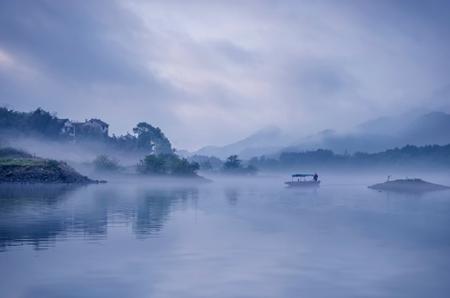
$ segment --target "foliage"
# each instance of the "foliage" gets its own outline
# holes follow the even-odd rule
[[[19,131],[28,134],[37,134],[43,136],[54,137],[58,137],[64,124],[65,119],[59,119],[54,115],[40,108],[39,108],[32,112],[28,113],[23,113],[10,110],[3,107],[0,110],[0,129],[5,130]]]
[[[60,162],[59,162],[55,160],[47,160],[47,166],[50,168],[55,169],[59,169],[60,165]]]
[[[153,155],[148,155],[142,160],[140,162],[137,167],[138,172],[142,174],[164,175],[179,176],[195,176],[199,168],[199,164],[195,162],[190,163],[187,159],[180,157],[174,154],[151,154]]]
[[[218,158],[213,156],[194,155],[189,158],[190,163],[191,162],[195,162],[199,164],[201,170],[210,171],[217,171],[222,169],[224,162]]]
[[[140,122],[133,130],[134,135],[128,134],[121,136],[111,136],[98,132],[92,122],[107,124],[98,119],[92,119],[83,123],[79,123],[73,122],[68,119],[62,119],[40,108],[30,112],[19,112],[0,107],[0,131],[10,133],[15,135],[34,136],[45,138],[57,141],[65,141],[78,142],[93,141],[101,143],[111,148],[126,151],[131,151],[144,152],[147,154],[169,154],[173,153],[171,144],[160,128],[151,125],[145,122]],[[71,126],[70,133],[66,130],[66,125]]]
[[[171,173],[172,175],[187,176],[191,176],[196,174],[196,173],[199,169],[199,164],[194,162],[190,163],[187,159],[183,158],[179,159],[181,158],[176,157],[175,159],[172,159],[172,163],[170,167],[172,168]],[[171,156],[175,156],[177,155],[173,155]]]
[[[17,158],[0,158],[0,183],[4,182],[7,183],[89,183],[96,182],[78,173],[64,162],[36,157],[28,158],[19,157]]]
[[[99,171],[116,171],[120,169],[121,168],[118,161],[106,155],[99,155],[94,159],[93,164],[96,170]]]
[[[4,159],[0,159],[0,167],[3,166],[44,166],[48,163],[46,161],[42,159],[22,158],[6,158]]]
[[[259,168],[272,170],[281,169],[318,168],[328,168],[337,167],[358,168],[383,166],[384,167],[423,167],[450,168],[450,145],[441,146],[437,145],[419,146],[408,145],[401,148],[397,148],[375,153],[369,153],[357,152],[353,154],[337,154],[329,150],[325,150],[321,149],[313,151],[295,152],[284,152],[280,154],[278,158],[269,158],[264,156],[252,158],[249,163]]]
[[[232,155],[228,157],[223,166],[223,173],[234,174],[253,175],[257,173],[258,170],[257,170],[256,166],[252,165],[247,165],[249,166],[245,167],[242,165],[242,161],[238,158],[238,155]]]
[[[233,170],[241,168],[241,164],[242,162],[238,157],[238,155],[232,155],[230,156],[229,156],[224,164],[224,169],[227,170]]]
[[[154,174],[161,175],[165,174],[165,169],[164,160],[162,157],[154,155],[149,155],[139,162],[137,169],[141,174]]]
[[[156,128],[145,122],[139,122],[135,128],[133,128],[133,132],[137,135],[137,146],[139,149],[143,149],[147,150],[152,153],[157,154],[168,154],[172,153],[171,144],[159,128],[157,126]]]

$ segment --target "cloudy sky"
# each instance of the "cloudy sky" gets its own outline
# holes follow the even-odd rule
[[[236,140],[264,127],[275,125],[288,130],[294,128],[300,136],[326,128],[345,129],[371,118],[413,111],[437,110],[450,112],[450,1],[370,1],[366,0],[350,1],[232,1],[167,1],[76,1],[0,0],[0,105],[27,112],[41,106],[64,117],[80,120],[97,116],[110,123],[111,131],[118,134],[128,132],[140,120],[161,127],[177,148],[195,149],[208,144],[220,145]]]

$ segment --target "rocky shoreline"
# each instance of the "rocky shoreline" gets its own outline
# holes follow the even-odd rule
[[[4,150],[4,148],[0,154],[0,183],[53,183],[76,184],[83,184],[102,183],[106,181],[93,180],[79,173],[67,164],[67,163],[59,161],[34,157],[27,153],[12,149]]]

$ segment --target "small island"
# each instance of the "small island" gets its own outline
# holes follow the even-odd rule
[[[23,151],[11,148],[0,148],[0,183],[54,183],[77,184],[82,184],[101,183],[106,181],[93,180],[80,174],[66,163],[61,161],[36,157]]]
[[[410,179],[404,179],[390,180],[383,183],[380,183],[369,186],[369,188],[381,191],[408,192],[423,192],[443,190],[450,189],[450,187],[442,185],[432,183],[416,178]]]

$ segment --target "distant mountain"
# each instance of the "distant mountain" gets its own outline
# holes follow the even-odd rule
[[[204,147],[194,153],[198,155],[215,156],[224,159],[231,155],[236,154],[245,159],[265,154],[275,153],[284,147],[289,144],[288,137],[282,133],[281,129],[277,127],[271,126],[260,130],[249,136],[241,140],[225,146],[210,146]]]
[[[368,121],[357,126],[352,132],[346,133],[339,133],[329,130],[320,133],[309,137],[298,140],[295,144],[285,148],[281,151],[292,151],[313,150],[319,148],[332,150],[339,153],[360,151],[365,152],[375,152],[385,150],[389,148],[406,146],[407,144],[414,145],[421,145],[434,144],[441,145],[450,144],[450,114],[439,112],[433,112],[422,115],[403,115],[396,117],[383,117]]]
[[[357,126],[350,132],[338,132],[331,129],[324,130],[310,136],[299,138],[289,137],[276,127],[269,127],[261,130],[237,142],[224,146],[208,146],[199,150],[194,154],[219,157],[223,159],[233,154],[238,154],[241,158],[248,159],[255,156],[269,155],[278,155],[282,152],[294,152],[321,149],[332,150],[337,153],[368,152],[377,152],[397,147],[402,147],[409,144],[420,146],[431,144],[443,145],[450,144],[450,114],[442,112],[433,112],[421,115],[413,114],[405,114],[393,117],[382,117],[370,120]]]
[[[432,112],[425,114],[405,114],[394,117],[382,117],[365,122],[356,127],[356,131],[361,133],[368,134],[388,135],[395,136],[413,134],[419,131],[425,131],[428,133],[432,131],[432,137],[436,136],[440,129],[448,127],[450,120],[450,115],[443,112]]]
[[[409,127],[404,131],[404,136],[408,142],[412,143],[421,144],[446,144],[450,143],[450,114],[445,113],[441,112],[433,112],[417,118],[416,120],[411,123]]]
[[[266,157],[254,158],[250,160],[250,164],[259,169],[264,170],[273,170],[316,169],[320,170],[365,169],[376,170],[374,169],[393,170],[407,169],[440,170],[448,171],[450,168],[450,144],[442,146],[438,145],[417,146],[409,145],[399,148],[391,149],[375,153],[338,154],[330,150],[325,150],[321,149],[308,151],[296,152],[284,152],[275,157]]]

